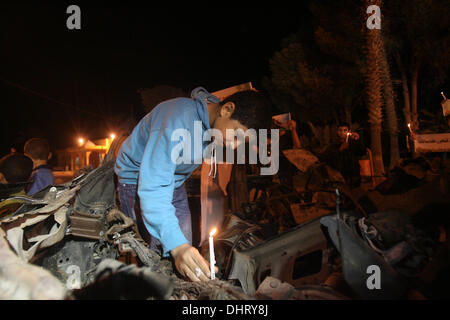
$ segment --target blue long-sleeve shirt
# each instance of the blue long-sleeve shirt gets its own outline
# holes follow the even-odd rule
[[[194,139],[202,139],[204,132],[210,128],[208,110],[205,99],[177,98],[161,103],[142,119],[122,145],[116,158],[115,171],[121,184],[138,184],[138,194],[144,223],[150,234],[159,240],[163,246],[163,253],[166,257],[169,251],[183,244],[188,242],[180,229],[172,201],[174,189],[181,186],[202,162],[204,150],[210,142],[202,142],[194,149]],[[186,129],[190,135],[190,151],[186,148],[183,153],[179,148],[184,139],[177,136],[172,142],[172,135],[176,129]],[[178,162],[182,159],[190,158],[189,163],[174,163],[174,156]]]
[[[43,165],[38,167],[33,170],[30,178],[33,182],[28,191],[27,194],[31,196],[48,186],[54,184],[54,176],[51,169],[47,165]]]

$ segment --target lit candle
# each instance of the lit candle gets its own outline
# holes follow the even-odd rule
[[[209,239],[209,243],[210,261],[210,266],[211,280],[214,280],[215,278],[215,260],[213,236],[215,234],[216,230],[216,228],[214,228],[210,233]]]
[[[350,132],[347,132],[346,141],[348,144],[349,135],[350,137]]]
[[[409,123],[408,122],[408,127],[411,134],[412,134],[411,124]]]

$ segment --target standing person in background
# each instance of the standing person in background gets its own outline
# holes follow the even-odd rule
[[[342,174],[350,188],[355,188],[360,186],[361,182],[359,158],[366,154],[366,149],[360,140],[360,137],[358,133],[350,131],[350,125],[347,123],[342,123],[338,125],[337,132],[337,141],[331,144],[321,156],[321,160],[327,162],[332,167],[337,170]]]
[[[24,152],[27,156],[31,158],[33,162],[33,171],[31,175],[30,179],[32,183],[27,192],[28,195],[32,196],[32,195],[50,185],[54,184],[54,176],[52,171],[48,163],[51,157],[49,146],[47,140],[39,138],[33,138],[28,140],[25,144],[24,148]]]

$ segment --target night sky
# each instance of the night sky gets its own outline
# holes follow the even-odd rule
[[[1,156],[8,152],[13,139],[18,136],[25,138],[40,136],[49,139],[53,149],[74,145],[76,137],[80,135],[93,139],[106,137],[118,124],[133,117],[139,119],[143,114],[143,107],[137,89],[171,84],[188,92],[200,84],[211,91],[250,81],[260,89],[262,77],[269,74],[268,61],[280,47],[281,40],[301,27],[307,27],[308,5],[276,7],[272,5],[247,7],[230,6],[226,7],[208,7],[200,4],[182,7],[175,3],[167,7],[152,7],[150,2],[118,4],[66,3],[44,4],[7,4],[1,3],[0,8],[0,87],[2,118]],[[78,4],[81,9],[81,30],[68,30],[66,26],[67,15],[66,8],[71,4]]]

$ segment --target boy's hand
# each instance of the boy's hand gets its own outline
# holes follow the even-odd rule
[[[201,255],[197,249],[193,247],[188,244],[184,244],[177,247],[171,251],[171,255],[172,255],[175,261],[175,266],[181,275],[188,278],[192,281],[208,281],[211,276],[209,268],[209,264]],[[200,275],[196,270],[199,268],[201,270]],[[217,267],[214,268],[218,271]]]
[[[355,140],[359,140],[360,137],[358,133],[356,132],[351,132],[350,135],[351,138]]]
[[[292,120],[291,119],[288,123],[288,130],[289,130],[293,131],[296,130],[296,121]]]

